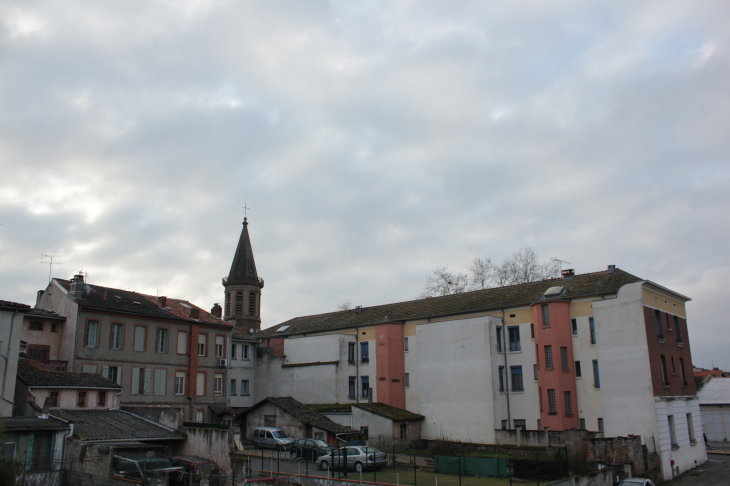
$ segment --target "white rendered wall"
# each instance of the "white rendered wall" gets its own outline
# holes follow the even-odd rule
[[[256,403],[254,400],[255,394],[255,382],[256,372],[255,368],[256,360],[256,347],[255,343],[240,341],[230,341],[232,345],[236,345],[236,359],[229,359],[229,362],[227,390],[229,394],[229,406],[234,407],[249,407]],[[241,395],[241,380],[249,380],[249,395]],[[231,394],[230,385],[230,380],[236,380],[236,395]],[[242,346],[248,345],[248,359],[243,359]],[[232,352],[227,355],[232,357]]]
[[[622,286],[615,299],[596,301],[592,304],[595,320],[597,348],[605,436],[610,437],[634,435],[642,435],[642,443],[646,444],[650,453],[655,452],[655,443],[658,431],[643,310],[642,282]],[[583,381],[592,380],[592,363],[591,368],[585,370]]]
[[[353,428],[359,431],[361,427],[368,427],[368,437],[369,443],[374,443],[379,441],[379,436],[391,439],[393,438],[393,425],[391,420],[381,416],[363,410],[356,407],[352,407],[352,412]]]
[[[78,305],[54,279],[44,292],[36,307],[38,308],[52,310],[65,317],[67,321],[60,327],[61,337],[61,344],[59,356],[55,359],[68,361],[69,371],[82,371],[72,369],[74,359],[77,323]]]
[[[578,334],[572,336],[574,361],[580,361],[582,377],[576,377],[576,386],[578,413],[579,417],[585,420],[586,429],[594,432],[598,431],[598,418],[604,418],[601,389],[594,386],[593,361],[598,359],[597,345],[590,344],[590,327],[589,316],[577,316],[576,319]],[[599,375],[603,383],[603,373],[601,367],[601,362],[599,359]],[[575,363],[570,363],[571,369],[575,377]]]
[[[418,351],[417,338],[414,330],[418,328],[413,324],[405,324],[404,335],[409,338],[409,351],[404,352],[404,373],[408,373],[409,377],[409,386],[405,388],[405,408],[411,412],[420,414],[419,407],[417,364]],[[412,332],[411,335],[407,333]]]
[[[336,334],[331,335],[298,337],[287,338],[284,342],[285,346],[286,363],[290,364],[320,362],[334,361],[339,360],[339,341],[342,335]]]
[[[494,443],[494,416],[493,375],[490,344],[495,338],[489,334],[499,320],[492,317],[481,317],[417,325],[419,407],[420,413],[426,417],[422,425],[422,438],[427,439],[444,438],[450,440],[472,441],[482,443]]]
[[[701,408],[701,413],[704,430],[707,435],[708,441],[722,441],[725,439],[730,440],[730,408],[726,405],[703,405]]]
[[[666,481],[677,475],[704,463],[708,459],[702,434],[702,425],[698,399],[683,399],[667,400],[660,398],[656,398],[655,405],[658,425],[657,444],[659,451],[663,476]],[[675,435],[678,447],[671,447],[668,416],[673,416],[674,422]],[[689,430],[687,420],[687,413],[691,413],[694,426],[695,443],[690,442]],[[674,471],[672,471],[671,461],[674,461]]]

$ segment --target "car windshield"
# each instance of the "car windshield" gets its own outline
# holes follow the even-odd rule
[[[315,444],[319,447],[329,447],[329,444],[322,440],[314,440]]]
[[[275,438],[287,438],[288,436],[285,432],[281,431],[273,431],[272,433]]]
[[[368,454],[375,453],[377,453],[382,452],[372,447],[368,446],[365,446],[361,447],[364,452]]]

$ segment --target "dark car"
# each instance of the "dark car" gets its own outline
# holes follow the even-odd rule
[[[319,457],[330,453],[334,448],[324,441],[319,439],[297,439],[291,447],[291,454],[293,458],[300,458],[315,462]]]

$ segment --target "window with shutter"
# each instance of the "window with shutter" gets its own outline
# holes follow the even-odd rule
[[[154,386],[154,395],[166,395],[166,370],[162,369],[155,369]]]
[[[150,369],[145,369],[144,372],[144,387],[143,392],[146,396],[150,394],[151,380],[151,376],[152,374]]]
[[[205,394],[205,373],[200,371],[197,375],[196,388],[196,395],[199,396],[204,396]]]
[[[135,326],[134,349],[133,351],[144,352],[146,347],[145,345],[146,339],[146,328],[143,326]]]

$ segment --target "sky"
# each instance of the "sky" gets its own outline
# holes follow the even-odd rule
[[[223,300],[222,277],[227,276],[241,229],[245,203],[258,273],[265,281],[262,298],[263,328],[293,317],[334,311],[341,301],[367,306],[415,299],[436,265],[462,272],[475,256],[499,262],[529,245],[544,259],[558,257],[579,273],[599,271],[611,264],[693,298],[687,305],[694,365],[730,369],[730,337],[725,286],[730,270],[730,163],[730,3],[718,1],[375,1],[124,1],[0,2],[0,299],[34,305],[36,292],[47,285],[50,269],[42,255],[57,255],[52,276],[68,279],[83,269],[90,283],[189,300],[206,309]]]

